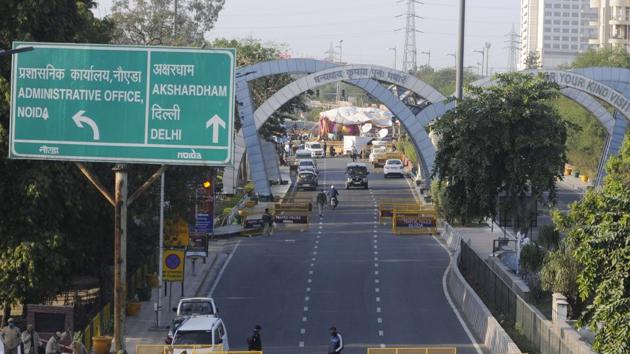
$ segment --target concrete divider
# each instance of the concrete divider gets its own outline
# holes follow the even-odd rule
[[[490,311],[468,283],[459,270],[458,265],[461,237],[448,223],[444,223],[444,227],[443,231],[440,235],[451,252],[451,259],[446,281],[447,290],[452,300],[467,323],[473,334],[486,348],[490,353],[497,354],[523,354],[505,331],[494,317]]]

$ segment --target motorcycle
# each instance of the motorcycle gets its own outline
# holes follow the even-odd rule
[[[336,196],[334,196],[330,198],[330,204],[333,209],[337,207],[338,203],[338,200]]]

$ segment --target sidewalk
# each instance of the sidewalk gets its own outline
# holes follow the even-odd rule
[[[135,353],[137,344],[163,344],[167,333],[166,326],[170,325],[175,313],[171,309],[175,307],[182,296],[181,295],[181,283],[166,283],[166,289],[172,289],[169,305],[169,296],[164,296],[164,287],[161,288],[161,310],[160,328],[156,328],[156,313],[153,308],[157,302],[157,289],[153,289],[151,300],[142,303],[142,307],[140,312],[137,316],[127,317],[125,332],[126,345],[126,349],[129,354]],[[210,275],[213,267],[217,263],[217,259],[221,257],[220,253],[223,248],[223,243],[211,241],[209,247],[209,253],[205,265],[202,259],[198,259],[195,263],[195,271],[193,275],[192,259],[187,258],[185,268],[184,297],[207,296],[201,292],[209,286],[206,284],[213,280]]]

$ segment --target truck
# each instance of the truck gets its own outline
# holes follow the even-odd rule
[[[390,159],[398,159],[402,160],[403,158],[403,154],[399,152],[386,151],[382,151],[378,152],[375,151],[371,162],[375,168],[384,166],[385,162]]]
[[[360,153],[363,148],[366,147],[368,143],[375,138],[370,137],[356,136],[344,136],[343,145],[344,148],[343,153],[348,156],[352,152],[353,146],[357,153]]]

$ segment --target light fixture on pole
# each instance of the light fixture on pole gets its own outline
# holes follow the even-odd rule
[[[450,56],[454,58],[454,64],[456,65],[454,65],[456,68],[457,64],[457,57],[455,53],[445,53],[446,56]]]
[[[480,74],[482,77],[486,75],[484,75],[485,57],[485,48],[481,50],[473,50],[474,53],[478,53],[481,54],[482,58],[480,66]]]
[[[394,52],[394,54],[393,69],[396,70],[397,68],[397,48],[395,47],[391,47],[393,48],[389,48],[389,50]]]
[[[427,55],[428,59],[427,58],[427,63],[426,65],[428,69],[430,66],[431,52],[429,51],[422,51],[421,54]]]

